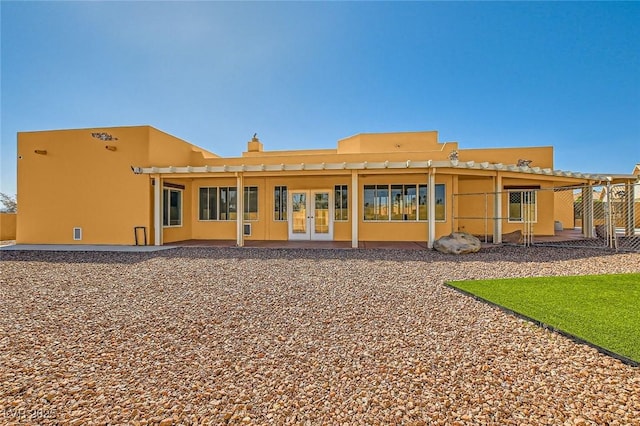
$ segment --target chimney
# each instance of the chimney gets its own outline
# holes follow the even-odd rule
[[[256,134],[255,132],[252,138],[248,143],[248,152],[262,152],[263,150],[263,145],[260,141],[257,136],[257,132]]]

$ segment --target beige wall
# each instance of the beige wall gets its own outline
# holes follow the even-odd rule
[[[149,144],[150,126],[145,126],[131,127],[81,129],[39,132],[23,132],[18,134],[18,192],[20,196],[20,220],[17,227],[17,243],[97,244],[134,244],[134,226],[146,226],[149,236],[153,235],[150,180],[147,176],[133,174],[131,166],[150,166]],[[184,149],[178,139],[176,144],[167,143],[165,149],[168,158],[175,149],[175,158],[189,158],[192,148]],[[90,136],[94,132],[107,132],[118,139],[110,141],[103,141]],[[73,236],[73,227],[82,227],[82,240],[74,241]],[[169,135],[163,134],[157,138],[170,139]],[[105,149],[107,145],[115,147],[115,151]],[[47,152],[39,155],[35,150]]]
[[[258,186],[258,221],[244,221],[252,224],[252,235],[244,238],[248,240],[288,240],[288,222],[274,220],[274,190],[276,186],[286,186],[288,191],[325,189],[333,191],[336,185],[347,185],[349,189],[349,210],[353,209],[353,201],[351,197],[351,174],[327,176],[288,176],[244,177],[244,186]],[[359,240],[364,241],[426,241],[428,236],[428,222],[375,222],[363,220],[363,186],[371,184],[427,184],[427,174],[402,174],[388,175],[374,173],[359,177],[359,198],[358,202],[359,218]],[[185,213],[185,218],[189,217],[192,222],[191,239],[209,239],[232,240],[236,238],[237,221],[198,220],[199,187],[236,187],[236,177],[226,177],[224,178],[194,178],[191,183],[191,208],[189,213]],[[451,208],[449,204],[453,181],[453,176],[442,175],[436,178],[436,183],[445,183],[447,219],[436,223],[436,234],[441,235],[448,234],[451,229],[450,214]],[[347,221],[334,221],[334,241],[351,241],[351,213]],[[165,242],[169,242],[167,230],[165,229]],[[178,241],[177,237],[172,236],[170,241]]]
[[[164,184],[171,183],[184,186],[182,193],[182,224],[178,226],[163,227],[163,242],[168,243],[192,239],[192,228],[194,211],[197,209],[197,204],[194,205],[191,201],[193,196],[192,181],[190,180],[164,179],[163,183],[164,189],[177,189],[175,188],[171,188],[165,185]]]
[[[215,160],[219,156],[195,146],[181,139],[175,137],[152,127],[145,127],[148,132],[149,148],[148,157],[143,165],[137,164],[137,166],[157,166],[161,167],[190,165],[194,166],[206,164],[206,160]]]
[[[438,141],[438,131],[427,131],[425,132],[413,132],[379,133],[375,134],[367,133],[358,134],[338,141],[337,154],[348,154],[393,153],[400,152],[404,153],[429,152],[432,159],[441,159],[448,158],[450,151],[458,149],[458,144],[454,142],[442,143]]]
[[[574,206],[573,195],[571,191],[561,191],[559,192],[554,192],[554,220],[561,222],[563,229],[572,229],[576,226],[575,221]]]
[[[0,213],[0,241],[15,240],[16,238],[16,231],[17,213]]]
[[[391,184],[428,184],[428,176],[426,172],[421,174],[385,174],[378,172],[364,174],[359,177],[359,198],[358,202],[359,218],[359,241],[428,241],[428,222],[424,221],[410,222],[378,221],[363,221],[364,185]],[[436,175],[436,184],[445,184],[445,200],[446,220],[436,222],[436,237],[451,233],[451,193],[453,186],[453,180],[451,176],[445,175]]]
[[[198,178],[193,180],[192,185],[193,189],[191,199],[193,206],[189,218],[192,222],[192,234],[191,238],[196,239],[231,240],[236,240],[237,225],[237,221],[201,221],[198,216],[199,214],[198,206],[199,190],[202,187],[235,187],[237,183],[236,177],[228,177],[226,178]],[[259,187],[259,199],[261,204],[258,209],[263,215],[262,202],[264,198],[264,189]],[[250,185],[246,179],[245,186]]]
[[[258,190],[258,221],[244,221],[252,225],[252,235],[244,238],[248,240],[288,240],[288,222],[274,220],[274,191],[276,186],[286,186],[289,191],[299,189],[328,189],[333,191],[335,185],[350,185],[351,176],[284,176],[244,177],[244,186],[256,186]],[[203,221],[199,220],[198,200],[200,187],[236,187],[236,177],[227,177],[225,178],[199,178],[193,180],[193,189],[191,200],[193,207],[191,211],[192,227],[192,239],[219,239],[236,240],[237,221]],[[351,236],[351,228],[350,221],[345,222],[334,222],[334,240],[349,240]]]
[[[540,147],[495,148],[479,149],[463,149],[459,150],[459,161],[464,162],[468,161],[497,163],[501,163],[506,165],[511,164],[517,164],[518,159],[531,160],[530,167],[553,168],[553,147],[549,146],[542,146]]]
[[[454,215],[462,219],[457,220],[455,226],[455,230],[466,232],[476,235],[493,234],[493,220],[489,219],[485,220],[485,217],[491,218],[495,216],[494,211],[495,195],[494,180],[493,176],[466,176],[458,178],[458,194],[455,198]]]
[[[18,186],[21,214],[17,227],[18,243],[134,244],[134,226],[146,226],[150,244],[154,244],[154,190],[151,183],[153,175],[135,175],[130,167],[200,166],[319,163],[447,160],[452,150],[458,150],[459,161],[467,161],[515,164],[518,159],[532,160],[531,166],[553,167],[553,147],[463,150],[456,142],[440,143],[436,132],[413,132],[378,134],[361,134],[339,141],[336,149],[245,152],[243,157],[223,158],[149,126],[85,129],[18,133]],[[351,199],[351,170],[326,170],[317,172],[245,173],[244,186],[257,186],[259,195],[258,221],[252,221],[252,233],[248,240],[288,240],[287,222],[274,221],[274,186],[285,186],[290,190],[334,189],[334,185],[348,185]],[[436,183],[446,184],[446,220],[436,222],[436,238],[458,229],[477,234],[485,233],[484,220],[453,220],[452,216],[478,216],[486,210],[484,196],[452,197],[453,193],[494,192],[493,171],[443,168],[436,171]],[[163,228],[163,241],[167,243],[190,239],[236,239],[237,221],[200,221],[198,215],[199,188],[205,186],[237,186],[234,173],[213,174],[166,174],[163,182],[184,185],[182,226]],[[428,237],[428,222],[372,222],[363,220],[363,186],[370,184],[427,184],[427,170],[390,170],[360,170],[358,189],[359,239],[365,241],[391,240],[426,241]],[[533,229],[537,235],[553,234],[554,219],[568,214],[549,191],[538,195],[538,220]],[[504,172],[503,185],[553,187],[551,179]],[[351,216],[348,221],[334,222],[334,240],[351,240]],[[91,132],[111,133],[117,140],[103,141],[92,138]],[[73,241],[73,227],[82,227],[82,241]],[[504,224],[504,232],[520,228],[520,224]],[[493,216],[493,198],[488,200],[488,213]],[[508,202],[503,202],[502,218],[507,216]],[[487,232],[492,233],[493,222],[489,220]],[[349,209],[353,208],[355,200],[349,199]],[[116,151],[105,149],[105,145],[114,146]],[[46,155],[36,154],[36,150],[46,151]]]
[[[501,180],[504,188],[502,195],[502,212],[498,216],[502,218],[502,232],[507,233],[522,229],[522,223],[508,221],[509,207],[507,192],[509,187],[537,187],[541,189],[537,193],[537,219],[533,226],[534,235],[554,235],[554,221],[561,221],[566,228],[573,227],[573,202],[570,194],[557,193],[553,191],[554,182],[546,180],[530,179],[508,177]],[[460,195],[456,196],[456,215],[462,218],[456,224],[457,229],[477,235],[492,234],[494,225],[492,218],[497,217],[494,213],[495,199],[494,178],[490,176],[483,177],[465,176],[459,178],[458,186]],[[484,220],[485,215],[490,220]]]

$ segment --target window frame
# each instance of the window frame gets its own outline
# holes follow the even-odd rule
[[[222,204],[222,193],[225,192],[225,199],[226,211],[224,212],[227,216],[233,213],[237,213],[237,188],[228,186],[219,187],[217,186],[204,186],[198,188],[198,220],[204,222],[225,222],[236,221],[238,217],[231,219],[221,219],[223,202]],[[215,218],[211,218],[211,211],[208,219],[203,219],[200,214],[202,210],[201,201],[202,203],[201,192],[203,189],[207,189],[210,195],[212,190],[214,190],[216,195]],[[236,196],[235,209],[231,210],[229,208],[228,194],[234,191],[236,192]],[[210,196],[209,194],[206,200],[210,200]]]
[[[177,228],[183,226],[183,210],[184,198],[183,189],[168,187],[164,186],[162,193],[162,228]],[[177,208],[179,217],[177,224],[172,224],[171,215],[171,194],[175,192],[178,196],[178,204]]]
[[[439,205],[437,196],[438,186],[443,188],[442,200],[443,210],[443,218],[438,220],[437,213],[436,214],[435,222],[445,223],[447,220],[447,203],[446,184],[442,183],[436,183],[435,186],[436,196],[435,205],[437,206]],[[428,219],[428,204],[427,202],[427,221]],[[427,198],[428,196],[428,187],[427,189]]]
[[[525,223],[523,217],[523,213],[525,209],[525,205],[533,206],[533,219],[530,223],[537,223],[537,214],[538,198],[537,193],[539,188],[509,188],[507,191],[507,223],[511,223],[520,224]],[[519,204],[520,208],[520,218],[516,219],[512,218],[511,211],[511,205],[516,203],[511,203],[511,198],[512,194],[520,194],[520,200]],[[533,203],[526,203],[524,193],[529,193],[533,195]]]
[[[372,184],[368,185],[363,185],[363,205],[362,220],[366,222],[390,222],[389,200],[390,196],[389,192],[390,186],[389,184]],[[374,191],[373,202],[373,213],[375,217],[374,219],[367,219],[366,215],[367,211],[366,200],[367,192],[372,190]],[[382,203],[378,202],[380,197],[377,192],[382,190],[386,190],[386,220],[381,213],[382,207]]]
[[[274,196],[273,201],[274,205],[273,216],[272,218],[274,222],[288,222],[288,203],[287,199],[288,195],[288,189],[286,185],[275,185],[274,188]]]
[[[205,222],[232,222],[237,221],[237,187],[231,186],[204,186],[198,188],[198,220]],[[243,215],[243,221],[255,222],[259,220],[259,188],[256,184],[243,187],[243,198],[247,191],[251,191],[251,189],[255,189],[255,197],[254,204],[256,208],[254,212],[249,210],[252,204],[245,198],[244,197]],[[210,195],[213,190],[216,196],[215,205],[215,218],[211,218],[211,209],[208,220],[201,217],[202,207],[202,201],[201,192],[204,188],[208,190],[207,203],[210,207]],[[235,192],[235,208],[232,209],[229,201],[230,195]],[[245,215],[255,213],[255,218],[248,219]],[[228,218],[231,214],[235,214],[235,218]],[[224,192],[224,204],[222,201],[222,195]],[[228,217],[222,220],[223,214]],[[225,212],[221,211],[225,205]]]
[[[412,184],[393,184],[375,184],[363,185],[362,221],[369,223],[381,222],[400,223],[429,222],[428,193],[428,185],[420,183]],[[436,183],[436,191],[442,187],[442,195],[441,199],[436,196],[436,205],[443,205],[443,217],[439,219],[436,213],[435,222],[443,223],[447,221],[446,183]],[[367,219],[366,214],[366,208],[367,191],[374,190],[374,215],[376,215],[376,219]],[[387,198],[386,206],[387,214],[385,218],[375,212],[383,210],[381,206],[376,205],[376,199],[380,198],[377,194],[379,190],[386,190]],[[407,210],[415,202],[415,211]],[[394,214],[402,218],[395,218],[393,213],[394,209],[399,213]],[[421,189],[425,189],[423,195],[421,199]],[[425,213],[421,216],[421,209]],[[411,189],[415,190],[411,195]]]
[[[349,192],[348,185],[344,184],[339,185],[334,185],[334,215],[333,222],[347,222],[350,220],[349,199]],[[339,219],[338,216],[339,212],[341,213]]]
[[[259,189],[257,185],[250,186],[243,186],[243,221],[254,222],[259,220]],[[255,198],[254,203],[255,207],[255,211],[251,211],[252,202],[251,198],[252,190],[254,190]],[[254,218],[249,217],[253,214]]]
[[[198,187],[198,221],[218,221],[218,208],[219,194],[218,187]],[[209,208],[206,210],[209,211],[209,218],[201,218],[202,208],[202,197],[201,193],[203,189],[207,189],[207,207],[211,207],[210,196],[213,189],[215,194],[215,207],[213,210],[214,217],[211,219],[211,209]]]
[[[237,187],[233,186],[225,186],[223,187],[218,187],[218,198],[219,202],[218,207],[218,221],[223,221],[232,222],[237,221],[237,202],[238,192]],[[222,209],[223,205],[222,201],[222,197],[223,191],[225,194],[225,202],[224,200],[225,209],[224,213],[225,217],[224,220],[222,217],[223,213]],[[235,202],[232,209],[231,198],[231,194],[235,192]],[[235,218],[230,216],[235,213]]]

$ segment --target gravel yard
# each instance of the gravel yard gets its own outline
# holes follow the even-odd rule
[[[447,280],[500,277],[640,272],[640,255],[548,248],[496,247],[460,258],[431,251],[371,250],[317,250],[185,248],[153,253],[1,252],[0,269],[0,424],[35,424],[315,424],[640,424],[640,370],[476,301],[442,285]]]

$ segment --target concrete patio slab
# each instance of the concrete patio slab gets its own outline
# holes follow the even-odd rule
[[[71,245],[37,244],[16,244],[12,245],[0,246],[0,251],[47,251],[66,252],[70,251],[77,252],[153,252],[173,249],[177,246],[134,246],[112,245]]]
[[[287,240],[279,241],[273,240],[269,241],[257,240],[245,240],[245,247],[256,248],[302,249],[352,249],[350,241],[291,241]],[[360,241],[358,245],[360,249],[391,249],[414,250],[420,250],[427,249],[427,242],[404,242],[382,241]],[[176,246],[183,247],[236,247],[236,240],[186,240],[170,243]]]

